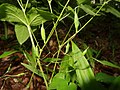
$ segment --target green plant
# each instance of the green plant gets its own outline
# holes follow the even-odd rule
[[[88,56],[91,60],[90,62],[93,63],[93,67],[94,66],[94,62],[93,60],[95,60],[105,65],[111,66],[116,68],[120,68],[117,66],[105,61],[100,61],[96,59],[93,58],[92,55],[88,49],[88,48],[83,52],[79,49],[75,43],[73,43],[72,40],[82,29],[86,27],[95,16],[99,16],[101,15],[100,11],[103,10],[104,6],[109,2],[112,0],[105,1],[100,7],[94,8],[90,5],[90,0],[89,1],[85,0],[75,0],[77,1],[77,5],[74,9],[70,6],[68,6],[69,1],[71,0],[67,0],[66,4],[64,5],[62,10],[59,14],[59,16],[55,15],[51,4],[53,0],[47,0],[49,6],[50,12],[35,7],[27,8],[29,3],[29,0],[27,0],[25,4],[21,0],[17,0],[18,4],[19,4],[20,8],[17,7],[11,4],[4,3],[0,5],[0,18],[2,21],[6,21],[14,23],[15,27],[15,31],[17,39],[21,46],[25,42],[30,38],[32,47],[32,55],[30,55],[25,49],[23,52],[28,62],[28,64],[22,63],[22,65],[33,72],[33,75],[36,74],[43,78],[47,89],[67,90],[68,89],[73,90],[77,90],[77,87],[79,87],[83,90],[89,90],[95,88],[101,87],[100,90],[105,88],[95,80],[95,77],[91,67],[90,66],[88,62],[88,61],[84,55],[89,51]],[[54,32],[56,36],[58,45],[58,49],[55,54],[57,56],[52,58],[48,58],[42,61],[45,62],[54,63],[54,66],[52,71],[51,69],[52,74],[50,78],[51,79],[48,79],[47,74],[44,73],[43,68],[40,61],[42,53],[47,44]],[[71,16],[74,21],[65,37],[63,41],[60,41],[58,35],[56,28],[59,22],[62,21],[64,24],[64,19],[72,13],[74,15],[73,18],[71,14]],[[43,41],[43,46],[40,46],[34,34],[34,33],[39,25],[41,25],[41,37]],[[62,60],[60,64],[60,69],[58,73],[55,70],[59,60],[61,60],[59,57],[62,49],[66,44],[66,51],[64,52],[65,56]],[[44,27],[45,22],[50,20],[53,21],[53,27],[50,31],[49,35],[47,37],[46,34],[46,30]],[[91,18],[82,26],[81,27],[80,19],[86,16],[91,14]],[[75,29],[74,33],[69,39],[68,36],[73,26],[74,23]],[[80,11],[81,10],[88,14],[81,16],[78,15]],[[11,52],[9,53],[4,53],[1,57],[1,58],[7,55],[9,55],[16,52]],[[70,42],[72,42],[72,48],[72,52],[70,53],[69,49],[70,47]],[[69,14],[67,10],[71,12]],[[114,11],[112,8],[112,12]],[[38,65],[39,69],[37,67]]]
[[[84,90],[91,90],[95,89],[100,90],[103,89],[104,90],[104,89],[100,84],[96,82],[93,71],[92,70],[89,64],[87,59],[86,59],[84,55],[85,55],[86,49],[84,52],[80,52],[82,51],[75,45],[76,44],[72,42],[72,51],[71,53],[66,55],[63,59],[61,63],[59,73],[56,74],[51,83],[49,87],[50,90],[52,89],[63,90],[61,89],[68,90],[77,90],[77,85],[80,86],[81,89]],[[99,85],[99,89],[98,88]],[[73,89],[70,89],[71,88]]]

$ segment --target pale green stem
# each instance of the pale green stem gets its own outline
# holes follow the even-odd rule
[[[32,46],[35,51],[35,45],[32,35],[31,31],[32,33],[31,28],[32,27],[30,27],[28,19],[25,12],[27,7],[28,3],[29,0],[27,0],[25,10],[24,8],[21,0],[19,0],[21,1],[17,0],[19,5],[20,5],[21,8],[24,14],[26,21],[27,21],[26,24],[24,23],[26,26],[28,30],[30,38],[32,45]]]
[[[110,0],[107,1],[102,4],[102,5],[93,17],[90,18],[79,30],[74,34],[65,42],[63,42],[65,43],[60,46],[62,47],[75,37],[78,33],[86,27],[93,19],[100,11],[109,1],[112,1]]]
[[[53,71],[49,82],[50,84],[52,80],[55,73],[55,71],[57,64],[57,60],[54,65]],[[61,47],[59,47],[58,54],[57,53],[57,58],[59,58],[60,50],[61,52]]]
[[[25,12],[28,5],[29,0],[27,0],[25,7]]]
[[[42,48],[42,51],[46,45],[53,34],[55,29],[56,29],[57,26],[59,21],[62,16],[64,11],[68,4],[70,0],[68,0],[60,14],[60,15],[57,20],[52,29],[47,39]]]
[[[46,86],[47,90],[48,90],[48,84],[46,79],[45,76],[42,66],[38,58],[37,61],[37,62],[41,72]]]

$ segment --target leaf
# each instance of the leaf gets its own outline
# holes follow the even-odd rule
[[[120,90],[120,76],[116,77],[116,78],[111,85],[109,89],[110,90]]]
[[[75,8],[74,17],[74,21],[76,32],[78,31],[78,28],[80,24],[79,19]]]
[[[69,64],[69,56],[65,55],[61,62],[61,63],[60,67],[59,72],[64,72],[65,74],[68,70]]]
[[[79,84],[82,90],[105,90],[105,89],[101,84],[97,83],[95,79],[94,74],[87,60],[81,51],[76,45],[76,44],[72,42],[72,56],[75,64],[74,65],[76,68],[77,81]]]
[[[77,85],[75,83],[71,82],[68,87],[69,89],[67,90],[77,90]]]
[[[109,84],[113,82],[115,78],[115,77],[101,72],[99,74],[98,72],[95,76],[96,80],[99,82],[103,82],[107,84]]]
[[[114,1],[120,2],[120,0],[116,0]]]
[[[86,53],[87,58],[90,62],[91,65],[94,69],[95,64],[95,60],[93,60],[92,56],[93,58],[93,51],[90,47],[89,49],[88,47],[84,42],[83,45],[84,49],[86,49],[83,53],[86,52],[85,55]],[[86,51],[87,49],[87,52]]]
[[[36,26],[41,24],[45,22],[53,19],[57,17],[53,14],[47,11],[36,9],[38,8],[32,8],[28,11],[27,15],[29,22],[30,25],[32,26]]]
[[[3,3],[5,4],[0,5],[0,19],[10,22],[15,22],[24,23],[26,26],[26,20],[24,15],[22,11],[18,8],[11,4]]]
[[[72,50],[73,56],[72,56],[74,60],[75,63],[76,61],[75,65],[77,69],[76,68],[77,79],[82,89],[83,87],[84,89],[84,85],[90,83],[90,81],[94,79],[94,74],[91,68],[90,67],[90,66],[87,60],[83,55],[83,54],[79,48],[75,45],[76,44],[72,42]]]
[[[93,16],[96,15],[98,16],[99,15],[94,12],[93,11],[89,6],[81,4],[80,7],[82,9],[88,14],[93,15]]]
[[[76,0],[79,5],[87,1],[85,0]]]
[[[68,83],[65,79],[54,77],[52,81],[49,86],[48,90],[54,90],[52,89],[61,90],[68,90]]]
[[[22,63],[21,63],[24,67],[36,74],[41,77],[42,77],[42,72],[41,74],[40,70],[38,70],[34,67],[30,65]],[[46,77],[47,79],[47,76]]]
[[[65,79],[65,73],[60,72],[58,73],[53,77],[56,78],[60,78]]]
[[[16,24],[15,27],[15,31],[18,42],[22,45],[29,37],[29,33],[27,27],[23,25]]]
[[[69,50],[70,45],[69,42],[68,42],[66,46],[65,54],[67,54]]]
[[[40,17],[40,13],[39,15],[38,12],[36,8],[33,8],[29,10],[27,14],[28,20],[29,20],[29,24],[32,26],[36,26],[41,24],[47,21],[48,20],[44,19],[41,15]]]
[[[67,9],[73,13],[74,13],[74,9],[70,6],[68,6]]]
[[[53,19],[56,18],[57,18],[57,16],[47,11],[42,10],[38,9],[36,10],[38,10],[38,14],[43,18],[48,21]]]
[[[1,56],[0,54],[0,58],[3,58],[8,56],[12,54],[18,52],[16,51],[8,51],[4,52]]]
[[[95,60],[100,63],[104,65],[106,65],[111,67],[120,69],[120,66],[118,66],[110,62],[103,60],[101,61],[94,58],[94,60]]]
[[[32,66],[36,67],[36,60],[34,60],[34,59],[28,52],[24,51],[24,55],[28,61]]]
[[[111,13],[117,17],[120,18],[120,12],[114,8],[110,6],[108,6],[105,10],[107,11],[105,12],[110,12]]]
[[[46,37],[45,33],[44,24],[42,23],[41,31],[41,35],[42,39],[44,42],[45,44]]]

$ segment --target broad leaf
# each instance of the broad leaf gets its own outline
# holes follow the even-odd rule
[[[18,51],[8,51],[4,52],[1,56],[0,54],[0,58],[4,58],[5,57],[17,52]]]
[[[98,16],[98,14],[96,14],[90,6],[81,4],[80,7],[82,9],[88,14],[93,15],[93,16],[96,15]]]
[[[110,12],[111,13],[117,17],[120,18],[120,12],[114,8],[110,6],[108,6],[105,10],[107,11],[105,12]]]
[[[5,3],[1,5],[0,6],[0,19],[5,20],[3,21],[13,22],[17,22],[26,24],[26,20],[24,15],[22,11],[18,8],[10,4]]]
[[[65,74],[68,70],[69,64],[69,56],[65,55],[67,56],[63,56],[65,57],[62,59],[60,67],[59,72],[64,72]]]
[[[68,90],[68,82],[64,79],[56,77],[54,77],[50,85],[49,84],[49,89],[47,90],[55,90],[53,89],[58,90]]]
[[[77,90],[77,85],[74,83],[72,82],[70,83],[68,88],[70,88],[67,90]]]
[[[36,26],[41,24],[47,21],[48,20],[44,19],[41,15],[40,17],[40,13],[39,15],[38,12],[36,8],[32,8],[32,10],[31,8],[27,14],[27,16],[29,20],[29,24],[32,26]]]
[[[83,55],[83,54],[79,48],[75,45],[76,44],[72,42],[72,50],[73,56],[72,56],[74,60],[75,64],[75,66],[77,69],[76,68],[77,79],[81,87],[81,88],[85,88],[84,84],[85,85],[86,85],[90,83],[92,79],[93,81],[94,78],[94,74],[91,68],[90,67],[90,66],[87,60]]]
[[[120,90],[120,76],[118,76],[113,82],[111,85],[109,90]]]
[[[28,38],[29,37],[29,33],[27,27],[25,25],[21,25],[17,24],[15,26],[15,31],[18,42],[22,45]]]
[[[57,18],[57,16],[47,11],[42,10],[38,9],[38,14],[43,18],[48,21],[53,19],[56,18]]]
[[[82,90],[105,90],[103,86],[95,81],[94,73],[93,72],[87,60],[81,51],[76,45],[76,44],[72,42],[72,56],[75,64],[74,64],[76,68],[77,81],[79,84]]]
[[[91,0],[76,0],[78,5],[85,3],[89,4]]]
[[[115,77],[101,72],[99,74],[98,72],[95,76],[97,81],[107,83],[105,84],[109,84],[113,82],[115,78]]]

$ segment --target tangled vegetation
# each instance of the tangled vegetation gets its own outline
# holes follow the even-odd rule
[[[13,47],[10,51],[4,51],[0,56],[1,59],[7,57],[16,53],[20,53],[23,55],[24,61],[20,61],[20,64],[28,70],[32,72],[29,82],[25,85],[25,89],[29,89],[35,74],[36,75],[44,80],[43,81],[45,88],[42,90],[120,90],[120,76],[118,75],[114,76],[104,72],[100,71],[95,72],[96,66],[97,65],[101,64],[105,66],[109,66],[111,68],[119,70],[120,68],[119,63],[114,61],[105,60],[101,60],[100,56],[103,48],[99,48],[92,47],[88,44],[87,39],[89,42],[92,36],[97,46],[102,43],[97,43],[96,40],[89,29],[100,22],[105,18],[109,18],[106,20],[111,20],[116,21],[115,28],[119,28],[120,22],[120,0],[0,0],[0,19],[4,26],[4,36],[0,37],[2,41],[3,39],[7,41],[9,39],[8,26],[12,25],[14,31],[16,36],[17,43],[17,47]],[[120,31],[115,32],[111,29],[109,36],[112,41],[114,35],[114,33],[118,33],[119,37]],[[0,78],[6,78],[6,74],[11,70],[11,63],[6,72],[2,74]],[[26,74],[25,72],[14,75],[10,76],[13,77],[22,76]],[[116,46],[111,40],[112,47],[114,46],[112,55],[114,60],[114,50]],[[4,83],[1,86],[1,90],[6,90]],[[109,47],[104,44],[103,47]],[[33,90],[37,90],[34,87]],[[98,27],[101,28],[103,27]]]

